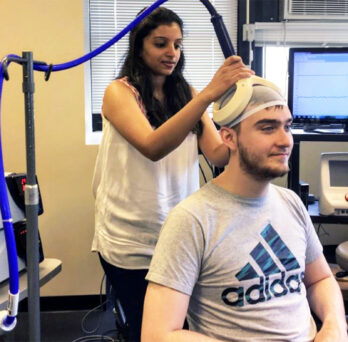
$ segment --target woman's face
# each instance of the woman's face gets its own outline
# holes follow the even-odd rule
[[[182,45],[182,33],[179,25],[175,22],[168,25],[161,25],[152,31],[151,31],[149,35],[144,38],[141,56],[144,62],[151,70],[154,76],[167,76],[171,74],[175,68],[180,58]]]

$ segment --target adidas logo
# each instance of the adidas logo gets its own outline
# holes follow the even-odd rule
[[[252,265],[248,263],[236,274],[236,278],[241,281],[259,278],[259,282],[246,289],[243,286],[227,288],[222,293],[222,299],[226,305],[242,307],[247,303],[254,305],[258,303],[270,300],[275,297],[285,296],[289,293],[301,293],[301,283],[303,282],[304,272],[293,272],[301,268],[295,257],[270,224],[260,233],[263,239],[277,257],[280,263],[285,270],[281,270],[270,254],[262,243],[258,243],[255,248],[251,251],[250,255],[264,274],[260,276]],[[273,280],[268,279],[271,275]],[[279,277],[274,277],[274,275],[279,275]],[[288,275],[289,271],[292,274]]]

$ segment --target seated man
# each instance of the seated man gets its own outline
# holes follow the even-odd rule
[[[282,97],[274,89],[264,86],[254,86],[252,98],[243,113],[228,127],[222,127],[220,133],[223,141],[230,150],[229,164],[222,173],[173,209],[163,226],[147,278],[149,283],[145,300],[142,333],[142,342],[173,341],[239,341],[314,341],[341,342],[347,340],[346,326],[342,296],[339,288],[322,253],[322,247],[306,210],[298,196],[290,190],[271,184],[271,180],[284,175],[289,171],[288,162],[293,145],[291,130],[292,116]],[[318,333],[310,309],[322,320],[322,327]],[[190,330],[182,330],[186,314]]]

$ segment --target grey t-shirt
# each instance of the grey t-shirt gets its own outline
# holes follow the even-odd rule
[[[274,185],[270,185],[267,195],[256,199],[248,199],[237,197],[210,182],[175,207],[171,212],[162,228],[147,278],[148,280],[174,289],[190,296],[188,315],[190,329],[224,341],[312,341],[316,333],[316,329],[306,297],[306,291],[303,281],[305,265],[314,261],[322,254],[322,248],[309,216],[301,201],[292,191]]]

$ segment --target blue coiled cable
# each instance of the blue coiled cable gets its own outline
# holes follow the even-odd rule
[[[7,249],[9,276],[9,293],[8,314],[3,317],[0,326],[3,330],[11,329],[16,323],[16,319],[18,303],[19,289],[18,263],[16,245],[10,208],[8,197],[3,163],[1,131],[2,126],[0,124],[0,207]],[[0,123],[1,121],[1,105],[3,81],[3,68],[1,62],[0,67]]]
[[[52,71],[59,71],[68,69],[79,65],[91,59],[104,51],[113,45],[125,35],[143,19],[147,16],[154,10],[162,4],[169,0],[158,0],[150,6],[140,14],[129,24],[120,32],[114,37],[104,44],[98,48],[83,56],[72,61],[66,63],[54,65],[51,68]],[[45,65],[36,65],[34,62],[34,70],[47,72],[49,70],[49,66]]]

